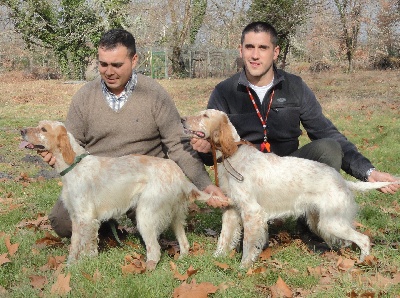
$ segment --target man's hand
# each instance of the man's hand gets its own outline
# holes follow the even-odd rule
[[[220,188],[212,184],[210,184],[204,189],[204,193],[205,192],[212,195],[208,201],[205,203],[210,206],[216,208],[221,208],[226,207],[232,204],[231,200],[224,195]]]
[[[382,172],[375,170],[373,170],[368,178],[369,183],[370,182],[383,182],[387,181],[390,182],[394,182],[398,181],[399,183],[390,185],[386,187],[379,189],[381,192],[386,193],[395,194],[400,188],[400,181],[398,177],[397,179],[390,174],[388,173]]]
[[[207,153],[211,151],[211,145],[207,140],[195,138],[192,138],[190,142],[191,146],[192,144],[193,149],[199,152],[203,153]]]
[[[44,151],[38,151],[37,153],[42,156],[44,162],[48,163],[51,167],[52,166],[55,164],[55,158],[50,152]]]

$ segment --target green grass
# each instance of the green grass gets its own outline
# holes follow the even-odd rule
[[[20,140],[19,131],[22,127],[35,125],[41,119],[64,120],[70,99],[79,86],[63,84],[57,81],[29,81],[21,80],[13,85],[10,81],[0,87],[0,256],[5,253],[10,262],[0,265],[0,297],[57,297],[51,292],[59,274],[71,274],[69,297],[173,297],[173,291],[183,283],[174,277],[169,262],[174,262],[182,275],[190,266],[199,271],[188,279],[189,284],[194,278],[197,283],[208,282],[221,287],[212,297],[266,297],[271,294],[270,288],[281,277],[292,291],[304,297],[334,297],[347,297],[353,292],[359,295],[370,292],[380,297],[396,297],[400,292],[400,284],[385,285],[374,280],[378,273],[390,280],[400,267],[400,223],[399,218],[400,195],[387,195],[375,191],[355,196],[361,209],[356,220],[363,226],[358,229],[370,236],[373,242],[372,254],[377,260],[369,266],[358,266],[347,271],[338,270],[337,263],[338,257],[357,259],[359,252],[358,248],[346,248],[331,254],[335,257],[324,256],[309,250],[295,235],[295,221],[291,219],[285,222],[283,226],[271,226],[270,234],[272,257],[264,261],[260,259],[255,262],[253,269],[264,268],[262,273],[252,273],[239,268],[241,253],[214,259],[213,254],[217,241],[213,233],[219,234],[221,227],[221,212],[200,204],[200,212],[189,214],[187,230],[189,242],[199,244],[202,248],[181,259],[175,260],[164,249],[160,262],[154,271],[141,274],[123,274],[121,266],[125,265],[125,256],[135,253],[146,254],[138,234],[129,234],[121,247],[110,245],[102,247],[98,258],[86,258],[70,267],[48,269],[44,267],[51,257],[59,257],[68,255],[69,240],[64,240],[60,246],[41,246],[35,243],[49,232],[55,235],[45,224],[39,228],[24,226],[26,222],[48,214],[57,198],[61,188],[59,178],[41,179],[40,175],[51,173],[52,169],[42,163],[35,152],[17,149]],[[322,104],[324,111],[340,130],[380,169],[400,176],[399,164],[400,156],[400,90],[393,87],[400,78],[400,72],[360,72],[348,75],[338,73],[316,74],[304,74],[303,78],[316,93]],[[211,91],[221,79],[160,81],[173,97],[182,115],[194,113],[204,108]],[[30,278],[35,275],[44,276],[47,280],[41,289],[33,288]],[[319,267],[327,271],[329,282],[309,273],[309,269]],[[9,256],[5,241],[8,236],[11,243],[19,245],[15,255]],[[168,231],[160,238],[175,241],[172,231]],[[280,235],[287,232],[290,238],[287,242],[280,241]],[[221,269],[215,261],[228,265],[228,269]],[[120,225],[131,226],[130,222],[123,218]],[[309,142],[304,135],[301,139],[302,144]]]

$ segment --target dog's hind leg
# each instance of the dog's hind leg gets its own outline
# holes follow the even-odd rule
[[[160,220],[154,210],[149,210],[140,206],[138,206],[136,210],[136,214],[137,228],[142,237],[146,247],[146,257],[147,261],[146,266],[148,270],[153,270],[156,266],[160,259],[161,255],[161,248],[158,241],[158,238],[161,232],[162,227],[160,227]]]
[[[219,237],[216,251],[214,253],[214,257],[225,255],[231,250],[236,247],[236,244],[240,241],[242,233],[242,221],[240,215],[237,210],[233,207],[229,207],[223,212],[222,219],[222,227],[221,232]]]
[[[329,221],[320,220],[319,227],[321,234],[321,236],[331,247],[333,243],[338,242],[345,241],[345,243],[349,241],[353,242],[360,248],[361,252],[360,257],[360,261],[363,262],[366,256],[370,254],[370,242],[369,237],[355,230],[354,229],[349,222],[342,218],[330,218]]]
[[[307,224],[310,230],[310,231],[319,236],[318,226],[319,222],[319,213],[316,211],[307,211],[305,215]]]
[[[185,220],[185,216],[182,212],[181,214],[177,214],[172,223],[172,228],[178,241],[180,249],[180,257],[184,256],[184,255],[188,254],[190,246],[190,245],[187,239],[184,227]]]

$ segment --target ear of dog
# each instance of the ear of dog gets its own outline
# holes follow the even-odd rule
[[[76,154],[73,150],[70,143],[66,128],[63,126],[59,126],[56,128],[60,131],[57,134],[57,145],[62,155],[65,162],[65,163],[69,164],[69,165],[73,163],[75,158]]]
[[[232,134],[231,128],[228,122],[228,120],[226,116],[225,116],[219,128],[219,143],[221,147],[221,151],[222,151],[224,156],[228,157],[233,155],[238,149],[238,145],[236,144]]]

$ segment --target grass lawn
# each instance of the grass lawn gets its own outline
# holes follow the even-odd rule
[[[65,120],[72,95],[82,86],[61,81],[37,81],[24,78],[19,72],[0,75],[0,207],[0,297],[182,297],[269,297],[400,297],[400,253],[400,194],[388,195],[375,191],[355,196],[360,208],[356,225],[359,230],[369,236],[373,243],[372,254],[364,263],[358,264],[359,249],[354,247],[320,253],[304,243],[296,233],[294,220],[289,219],[281,225],[271,226],[269,248],[264,251],[250,270],[239,269],[241,254],[234,251],[227,257],[217,259],[212,256],[221,227],[221,211],[201,205],[192,206],[188,220],[187,233],[191,248],[190,255],[181,259],[176,259],[174,234],[169,231],[163,234],[160,240],[163,249],[161,261],[153,272],[146,272],[141,266],[145,252],[142,241],[127,218],[120,218],[120,229],[124,232],[122,248],[112,237],[99,240],[100,252],[98,258],[86,258],[71,267],[65,267],[65,259],[68,253],[69,240],[58,239],[50,227],[47,215],[57,198],[61,188],[60,177],[33,152],[17,149],[20,139],[19,130],[26,126],[35,126],[40,119]],[[302,77],[316,94],[322,104],[324,112],[377,168],[399,176],[400,146],[400,71],[360,71],[352,74],[334,73],[301,73]],[[183,80],[160,80],[161,84],[169,91],[182,115],[188,115],[205,108],[210,92],[221,79],[187,79]],[[304,135],[300,143],[309,142]],[[352,178],[343,173],[348,180]]]

